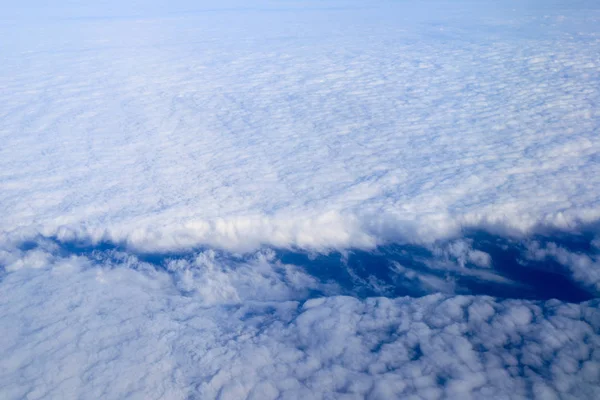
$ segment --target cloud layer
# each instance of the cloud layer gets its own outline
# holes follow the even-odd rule
[[[600,184],[598,118],[599,86],[598,10],[592,7],[583,14],[559,5],[538,4],[534,10],[510,3],[497,5],[413,6],[375,2],[368,9],[357,11],[355,2],[328,3],[331,8],[293,12],[271,2],[252,8],[212,8],[208,1],[192,6],[179,1],[166,16],[158,17],[159,3],[128,18],[111,18],[118,8],[105,6],[105,10],[70,9],[84,19],[10,19],[1,26],[6,36],[23,37],[19,48],[3,45],[4,60],[0,73],[6,89],[0,95],[2,126],[0,151],[2,230],[27,229],[50,236],[68,232],[89,237],[131,242],[137,246],[184,248],[200,244],[239,250],[253,249],[261,244],[310,248],[370,247],[388,241],[429,241],[454,235],[465,225],[527,232],[539,225],[568,228],[600,218],[598,195]]]
[[[394,299],[379,297],[363,299],[334,295],[340,289],[333,284],[323,285],[296,266],[279,264],[272,253],[259,253],[250,261],[233,263],[217,258],[212,251],[196,254],[193,258],[168,261],[165,269],[157,269],[132,255],[112,253],[107,259],[99,250],[86,255],[59,255],[51,243],[41,243],[38,248],[23,251],[21,269],[3,275],[0,287],[0,389],[3,398],[122,398],[270,398],[393,398],[415,396],[422,398],[593,398],[600,383],[600,314],[598,300],[572,305],[556,301],[499,300],[486,296],[429,295],[421,298],[402,297]],[[327,297],[310,298],[316,290],[331,294]]]
[[[284,2],[274,1],[150,0],[142,3],[111,0],[89,4],[27,0],[3,8],[0,28],[0,78],[0,399],[82,398],[137,399],[454,398],[595,399],[600,387],[600,113],[600,7],[593,1],[406,2],[337,0]]]

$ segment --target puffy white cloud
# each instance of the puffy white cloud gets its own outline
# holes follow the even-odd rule
[[[600,386],[599,301],[570,304],[548,298],[582,301],[600,293],[597,222],[600,218],[600,182],[598,5],[591,1],[525,2],[402,2],[337,0],[288,2],[191,0],[132,2],[111,0],[89,4],[28,0],[3,7],[0,49],[0,337],[0,398],[8,398],[382,398],[594,398]],[[551,235],[533,240],[528,236],[549,230],[597,235],[581,249]],[[501,236],[488,240],[469,233],[471,229]]]
[[[171,261],[167,270],[158,270],[126,257],[111,261],[86,258],[58,257],[45,268],[24,268],[5,275],[0,286],[0,364],[5,372],[0,378],[2,397],[84,397],[197,398],[356,397],[382,398],[415,396],[426,397],[527,397],[531,395],[586,398],[593,398],[600,383],[599,357],[600,335],[600,314],[598,301],[570,305],[555,301],[496,300],[485,296],[432,295],[419,298],[357,298],[335,296],[309,299],[297,290],[298,280],[280,272],[281,266],[266,254],[250,262],[247,271],[209,252],[200,254],[188,267],[201,269],[185,284]],[[246,290],[257,283],[263,290]],[[268,287],[258,281],[270,278]]]
[[[343,285],[324,283],[300,266],[280,262],[273,251],[261,251],[248,258],[208,250],[183,257],[167,256],[151,263],[125,251],[97,248],[75,253],[45,241],[16,249],[4,244],[3,251],[21,260],[0,282],[0,366],[5,372],[0,378],[0,394],[3,398],[38,397],[99,397],[119,398],[127,395],[143,398],[298,398],[359,397],[382,398],[415,396],[437,398],[547,396],[593,398],[599,386],[600,306],[597,300],[576,304],[557,301],[500,300],[485,296],[455,296],[452,284],[425,273],[395,264],[400,275],[414,274],[412,283],[433,293],[443,290],[448,294],[393,298],[377,297],[361,299],[335,295],[343,292]]]
[[[527,6],[501,2],[492,9],[467,3],[412,5],[375,2],[357,14],[357,2],[316,2],[303,12],[288,12],[299,5],[263,2],[248,9],[235,2],[217,7],[209,1],[191,3],[184,1],[169,5],[154,1],[143,9],[109,3],[91,6],[55,5],[51,12],[38,4],[27,9],[46,14],[46,20],[8,12],[1,35],[23,38],[18,44],[4,44],[0,77],[6,88],[0,95],[2,127],[0,152],[2,231],[13,231],[18,227],[51,236],[67,234],[126,242],[139,247],[177,249],[206,245],[241,251],[253,250],[262,245],[320,249],[365,248],[392,241],[430,242],[458,234],[465,225],[501,231],[528,232],[540,225],[568,229],[600,218],[597,106],[599,99],[596,41],[584,39],[597,31],[595,17],[575,14],[562,21],[563,9],[543,5],[544,18],[523,9]],[[57,15],[70,15],[72,19],[56,21]]]

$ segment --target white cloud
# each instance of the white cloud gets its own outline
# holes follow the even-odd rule
[[[500,4],[493,10],[462,4],[427,6],[375,3],[354,19],[356,2],[310,3],[320,9],[294,14],[271,2],[241,9],[235,2],[224,8],[207,2],[166,5],[153,2],[144,9],[129,10],[129,6],[56,6],[47,18],[55,18],[60,11],[78,17],[102,16],[100,20],[45,22],[36,20],[40,31],[22,22],[2,25],[5,37],[22,37],[18,51],[6,46],[0,76],[7,89],[0,96],[3,145],[0,149],[2,231],[26,228],[51,236],[67,232],[126,241],[138,246],[179,248],[206,245],[242,251],[254,250],[261,244],[322,249],[372,246],[386,241],[430,241],[458,234],[464,225],[526,233],[541,224],[568,229],[600,218],[597,194],[600,182],[596,109],[600,94],[594,82],[597,71],[593,41],[567,39],[571,35],[596,32],[593,17],[573,16],[573,23],[534,28],[540,21],[517,5],[516,13]],[[519,40],[519,29],[534,29],[535,37]],[[478,25],[487,15],[490,32]],[[558,11],[550,7],[545,11],[551,21]],[[407,15],[401,24],[394,15]]]
[[[585,284],[597,294],[600,293],[600,260],[597,254],[592,253],[588,254],[571,251],[553,242],[542,245],[538,241],[533,241],[528,244],[527,251],[525,255],[527,259],[539,260],[552,259],[568,269],[576,280]]]
[[[598,300],[575,305],[556,301],[499,300],[485,296],[456,296],[448,282],[444,294],[392,299],[381,297],[363,299],[335,295],[343,289],[331,283],[324,285],[300,267],[281,263],[271,250],[243,258],[209,250],[182,258],[171,258],[154,265],[117,250],[91,250],[76,256],[42,241],[39,246],[19,251],[4,244],[4,252],[18,255],[21,267],[3,275],[0,285],[0,366],[6,373],[0,378],[1,398],[40,397],[99,397],[181,398],[300,397],[321,398],[351,396],[378,398],[415,396],[476,397],[527,397],[531,390],[563,397],[592,398],[600,383],[599,360],[594,349],[600,345],[600,317]],[[427,274],[417,273],[414,284],[435,292],[442,289],[438,284],[429,285]],[[402,274],[409,274],[411,270],[396,264]],[[327,293],[329,297],[310,298],[316,293]],[[47,260],[41,268],[38,259]]]
[[[492,252],[465,233],[471,229],[522,238],[551,228],[578,234],[584,227],[597,236],[582,252],[551,238],[508,250],[522,250],[523,264],[561,265],[567,281],[600,293],[597,222],[600,218],[600,181],[598,5],[594,1],[520,3],[504,0],[491,5],[469,2],[305,1],[172,1],[72,3],[28,0],[4,7],[0,23],[0,44],[0,309],[0,398],[8,398],[345,398],[593,398],[600,385],[598,300],[578,304],[456,295],[513,289],[508,297],[559,298],[556,291],[537,291],[545,284],[508,275]],[[408,243],[426,254],[388,255],[380,270],[351,266],[352,253]],[[340,250],[347,261],[322,272],[317,261],[307,266],[283,262],[276,250],[321,255]],[[401,289],[427,297],[365,298],[364,293],[391,296]]]
[[[367,396],[372,398],[417,396],[527,397],[532,384],[541,392],[590,399],[600,383],[597,352],[600,315],[597,300],[582,305],[518,300],[498,301],[488,297],[433,295],[420,298],[378,298],[326,297],[297,302],[284,299],[297,297],[296,282],[279,273],[281,266],[268,257],[250,262],[247,272],[211,254],[202,253],[187,268],[232,269],[224,278],[229,284],[203,276],[191,278],[200,290],[185,289],[173,272],[145,268],[143,264],[123,258],[122,263],[106,261],[96,266],[84,258],[57,258],[54,264],[41,269],[22,269],[4,276],[1,286],[0,363],[4,371],[0,392],[3,398],[38,397],[102,397],[187,398],[294,397]],[[239,280],[254,284],[270,275],[272,291],[239,290],[247,286]],[[225,288],[220,294],[204,287]],[[236,289],[236,298],[224,294]],[[63,269],[63,263],[71,263],[73,268]]]

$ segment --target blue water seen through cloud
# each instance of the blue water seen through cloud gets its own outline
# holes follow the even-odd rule
[[[539,235],[524,239],[516,239],[480,232],[471,232],[463,238],[471,243],[472,249],[487,253],[491,258],[491,266],[482,268],[468,261],[458,266],[455,260],[434,250],[445,243],[434,246],[423,246],[404,244],[389,244],[370,251],[354,249],[341,253],[318,254],[301,251],[275,249],[275,262],[294,265],[323,284],[332,284],[340,288],[341,294],[362,298],[378,296],[393,297],[407,296],[418,297],[442,291],[458,294],[487,295],[499,298],[542,300],[555,299],[577,303],[595,298],[594,294],[574,279],[570,271],[554,259],[531,260],[525,257],[528,242],[551,243],[578,254],[592,254],[596,251],[591,244],[594,236],[583,234],[568,234],[554,233],[549,236]],[[72,242],[63,242],[53,239],[58,248],[57,252],[63,257],[71,255],[85,256],[102,264],[108,259],[120,264],[124,253],[135,256],[139,260],[161,270],[166,270],[168,262],[180,259],[189,260],[205,249],[178,253],[138,252],[127,249],[122,245],[106,242],[95,244]],[[253,255],[236,255],[219,251],[219,260],[235,265],[248,261]],[[21,244],[21,250],[32,250],[38,245],[35,241]],[[318,291],[310,291],[309,297],[319,297],[325,294]],[[419,283],[434,281],[437,285],[424,285]]]

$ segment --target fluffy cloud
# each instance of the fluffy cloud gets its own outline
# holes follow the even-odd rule
[[[462,296],[453,294],[456,286],[430,272],[409,268],[392,261],[392,270],[401,279],[409,278],[410,286],[432,294],[422,297],[371,297],[359,299],[361,283],[373,288],[372,281],[354,280],[353,292],[348,292],[343,279],[325,280],[299,265],[282,263],[270,249],[245,257],[209,250],[182,256],[139,256],[116,249],[87,249],[76,252],[56,242],[45,240],[16,247],[4,243],[1,262],[6,266],[0,286],[0,366],[5,372],[0,378],[2,398],[82,397],[187,398],[309,398],[350,397],[389,398],[413,396],[424,398],[513,398],[594,397],[600,382],[600,305],[597,300],[576,304],[557,301],[500,300],[487,296]],[[317,258],[312,262],[319,268],[332,268]],[[439,263],[449,268],[445,253]],[[449,244],[450,253],[463,245]],[[456,269],[468,269],[457,260]]]
[[[594,1],[512,2],[403,2],[338,0],[287,2],[146,1],[143,5],[114,0],[85,4],[29,0],[4,7],[0,28],[0,48],[0,354],[0,398],[382,398],[595,398],[600,382],[599,257],[600,182],[598,5]]]
[[[0,288],[0,364],[4,372],[0,378],[2,398],[92,397],[119,398],[127,395],[136,398],[309,398],[350,397],[389,398],[415,395],[420,397],[541,398],[564,397],[593,398],[600,383],[600,316],[598,300],[577,305],[553,301],[498,300],[484,296],[431,295],[419,298],[370,298],[362,300],[340,296],[311,298],[306,289],[317,284],[300,272],[283,271],[267,253],[238,268],[210,252],[199,254],[188,268],[192,276],[179,273],[183,266],[172,260],[164,271],[129,257],[113,256],[113,262],[98,256],[57,257],[44,268],[23,268],[4,276]]]
[[[419,6],[375,2],[356,19],[355,2],[330,2],[327,11],[320,2],[297,14],[269,1],[257,7],[271,12],[240,8],[236,2],[223,9],[208,2],[183,2],[169,6],[179,22],[159,15],[169,8],[160,2],[120,15],[128,6],[56,6],[74,19],[55,22],[57,10],[47,12],[49,20],[27,19],[27,13],[10,17],[2,27],[4,37],[22,37],[19,49],[5,43],[0,76],[7,89],[0,94],[3,144],[0,148],[2,230],[28,229],[50,236],[69,233],[128,242],[140,247],[177,249],[205,245],[242,251],[265,245],[310,248],[365,248],[391,241],[429,242],[457,234],[465,226],[527,233],[541,224],[566,229],[599,219],[600,174],[597,106],[599,101],[597,43],[591,39],[597,28],[596,13],[564,17],[562,8],[543,5],[544,18],[515,4],[500,3],[492,9],[470,4]]]

